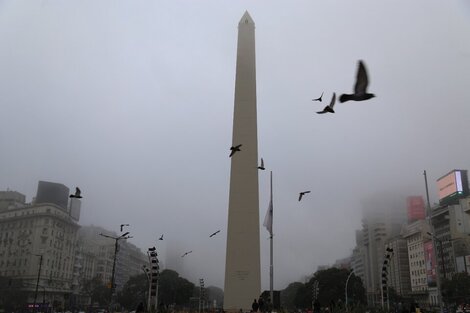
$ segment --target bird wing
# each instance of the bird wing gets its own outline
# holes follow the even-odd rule
[[[324,109],[325,110],[316,112],[318,114],[324,114],[328,112]]]
[[[79,196],[80,196],[81,192],[81,191],[77,186],[76,189],[76,195]]]
[[[264,161],[262,157],[261,159],[261,167],[265,168],[264,167]]]
[[[232,151],[231,152],[229,156],[230,157],[232,157],[235,152],[235,150],[231,148]]]
[[[332,110],[335,104],[336,98],[336,96],[334,92],[331,100],[331,101],[329,105],[329,106]]]
[[[301,201],[303,194],[304,193],[299,193],[299,196],[298,201]]]
[[[366,91],[368,84],[368,78],[366,69],[364,64],[361,59],[358,63],[358,68],[357,73],[356,82],[354,90],[355,94],[362,94],[366,93]]]
[[[310,193],[312,191],[305,191],[302,193],[307,194],[305,193]]]

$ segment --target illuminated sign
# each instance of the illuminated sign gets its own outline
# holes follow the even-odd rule
[[[439,199],[440,200],[446,197],[451,196],[457,194],[463,194],[463,187],[462,174],[460,170],[455,170],[437,180]]]

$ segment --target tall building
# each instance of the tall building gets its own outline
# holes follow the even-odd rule
[[[399,296],[406,297],[411,293],[411,289],[410,274],[408,256],[408,250],[407,241],[400,236],[396,236],[391,238],[386,245],[393,250],[391,257],[389,271],[388,282],[388,286],[392,287]]]
[[[421,304],[426,304],[430,302],[428,298],[429,289],[427,285],[435,285],[435,279],[431,275],[428,280],[426,265],[426,261],[425,246],[429,247],[430,237],[427,233],[430,231],[429,224],[424,220],[418,220],[405,226],[402,233],[402,237],[406,240],[407,244],[409,268],[409,272],[411,287],[411,294],[416,301]]]
[[[250,310],[253,299],[259,297],[261,291],[260,264],[259,202],[258,177],[257,115],[256,96],[255,23],[246,11],[238,25],[238,36],[234,107],[232,147],[241,145],[239,150],[231,158],[230,186],[228,216],[224,301],[224,310],[229,311]]]
[[[36,284],[42,289],[47,303],[63,306],[71,292],[71,280],[73,275],[75,251],[74,250],[77,232],[79,225],[60,207],[55,204],[46,204],[26,205],[22,207],[0,212],[0,275],[20,280],[29,292],[28,301],[32,303],[34,299],[34,292]]]
[[[364,255],[364,286],[366,289],[368,304],[374,306],[381,304],[382,266],[386,250],[386,244],[391,238],[400,234],[401,227],[406,221],[406,211],[404,207],[404,199],[394,196],[378,194],[363,201],[362,240],[362,248]]]

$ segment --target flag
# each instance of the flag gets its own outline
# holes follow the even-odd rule
[[[272,237],[273,214],[273,206],[272,199],[270,199],[268,210],[267,210],[263,225],[269,232]]]

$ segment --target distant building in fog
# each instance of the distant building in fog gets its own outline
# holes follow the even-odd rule
[[[364,268],[364,286],[366,290],[368,304],[374,306],[381,304],[381,288],[382,266],[385,255],[386,244],[391,238],[400,234],[401,227],[407,221],[404,198],[398,197],[392,197],[388,195],[377,195],[363,201],[362,237],[361,241],[362,245],[359,249],[363,255],[365,261]]]
[[[43,181],[39,181],[38,186],[37,192],[34,204],[40,204],[51,203],[56,205],[60,207],[64,210],[68,210],[69,192],[69,188],[62,184],[58,183],[49,182]]]

